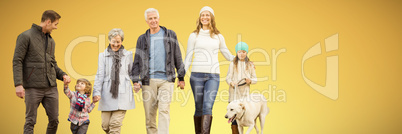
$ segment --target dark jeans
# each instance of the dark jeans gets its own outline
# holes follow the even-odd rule
[[[33,88],[29,88],[25,90],[25,100],[26,110],[24,130],[24,134],[33,134],[33,130],[34,126],[36,123],[37,113],[37,109],[40,103],[42,103],[48,117],[48,124],[46,134],[56,134],[59,121],[58,119],[59,113],[58,114],[59,103],[58,98],[59,98],[58,94],[57,87],[48,87],[50,88],[39,89]]]
[[[191,75],[190,79],[190,83],[193,93],[196,108],[194,116],[211,115],[212,115],[212,110],[213,106],[219,86],[219,81],[220,79],[219,74],[205,73],[198,73],[192,72]]]
[[[72,132],[72,134],[86,134],[87,132],[90,121],[88,120],[86,121],[82,124],[80,125],[82,126],[78,126],[78,124],[76,125],[72,123],[71,122],[70,128]]]

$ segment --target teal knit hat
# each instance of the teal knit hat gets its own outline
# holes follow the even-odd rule
[[[249,49],[248,45],[244,42],[240,42],[235,46],[236,54],[239,50],[243,50],[247,52],[248,54],[248,49]]]

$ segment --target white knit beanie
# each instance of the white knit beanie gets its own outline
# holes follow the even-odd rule
[[[204,11],[208,11],[211,12],[213,16],[215,16],[214,13],[213,9],[212,8],[208,6],[205,6],[201,9],[200,14]]]

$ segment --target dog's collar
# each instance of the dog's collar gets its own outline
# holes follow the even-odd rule
[[[244,116],[246,109],[244,109],[242,116],[238,119],[240,119]]]

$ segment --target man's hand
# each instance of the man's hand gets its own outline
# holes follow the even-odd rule
[[[185,82],[183,81],[178,81],[177,86],[178,88],[179,86],[181,90],[182,89],[183,90],[185,86]]]
[[[22,85],[20,85],[16,87],[16,93],[17,97],[21,98],[22,100],[24,98],[25,94],[25,90]]]
[[[65,89],[66,88],[70,82],[67,81],[67,77],[69,76],[66,75],[64,76],[63,77],[63,81]]]
[[[99,102],[98,101],[102,98],[100,96],[94,96],[93,99],[93,103]]]
[[[68,85],[71,81],[70,77],[68,75],[64,75],[63,78],[64,85]]]
[[[138,93],[141,87],[141,84],[137,83],[132,84],[134,85],[134,89],[135,93]]]

